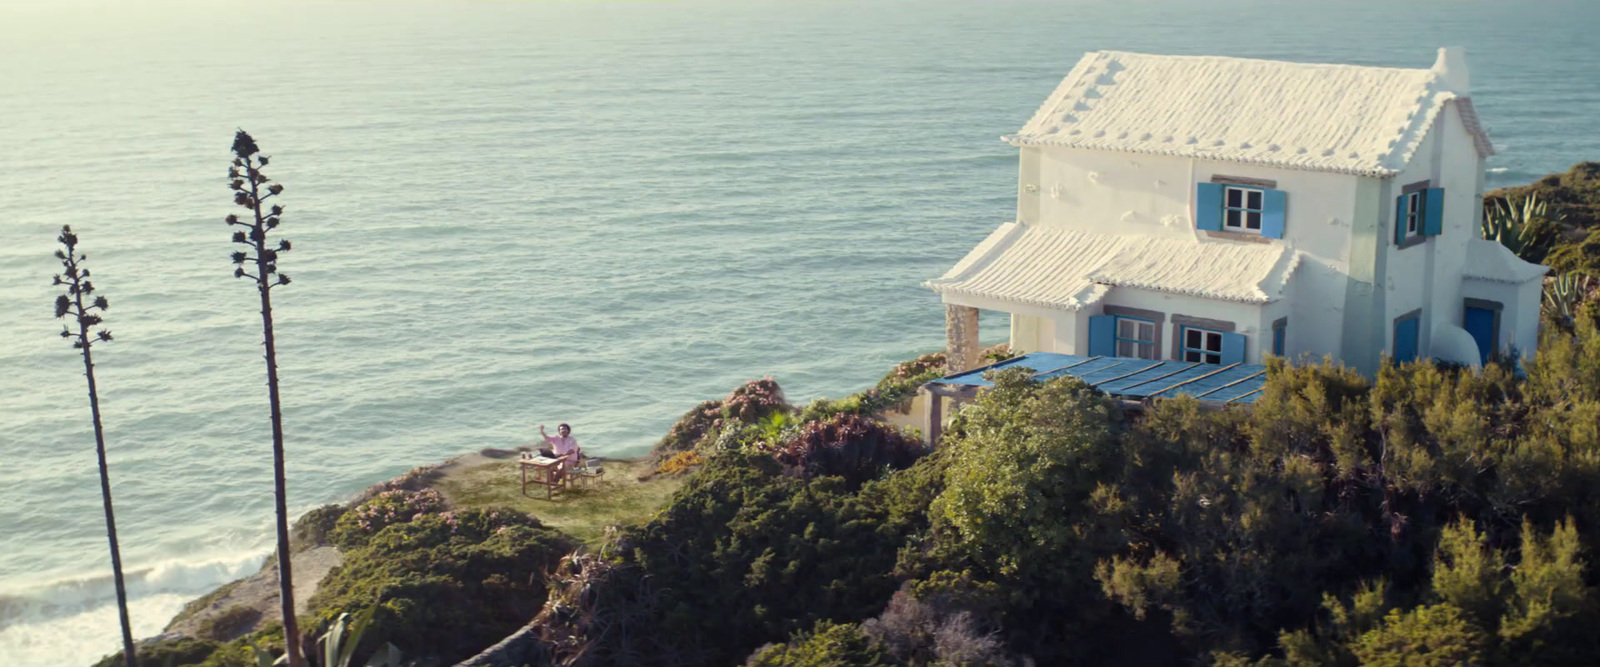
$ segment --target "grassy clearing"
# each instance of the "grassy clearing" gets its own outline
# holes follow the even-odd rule
[[[656,476],[647,481],[639,481],[638,476],[648,470],[648,464],[638,460],[606,460],[604,481],[558,491],[552,500],[546,500],[542,487],[530,486],[526,497],[521,494],[520,472],[516,458],[496,459],[477,456],[465,457],[445,468],[441,477],[431,485],[453,506],[467,508],[508,507],[533,515],[546,525],[561,530],[593,548],[603,543],[607,526],[640,524],[655,514],[682,483],[682,477]]]

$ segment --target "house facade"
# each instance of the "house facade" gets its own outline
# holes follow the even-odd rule
[[[1475,366],[1497,351],[1534,352],[1544,267],[1524,262],[1479,234],[1485,160],[1494,150],[1473,108],[1465,59],[1458,49],[1442,49],[1431,69],[1408,69],[1095,51],[1084,56],[1026,125],[1006,140],[1021,151],[1016,218],[995,229],[942,277],[926,282],[945,302],[951,364],[966,369],[975,365],[979,311],[1008,314],[1014,350],[1226,364],[1259,362],[1268,355],[1319,360],[1328,355],[1371,375],[1385,356],[1401,360],[1429,357]]]

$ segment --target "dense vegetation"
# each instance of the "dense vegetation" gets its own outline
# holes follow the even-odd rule
[[[1575,165],[1565,173],[1548,175],[1529,185],[1504,188],[1487,193],[1485,200],[1486,210],[1491,211],[1502,205],[1519,206],[1531,197],[1548,204],[1549,211],[1529,221],[1533,227],[1531,231],[1545,239],[1553,247],[1549,253],[1533,261],[1541,261],[1560,273],[1579,271],[1600,276],[1600,235],[1592,233],[1600,223],[1600,162],[1583,162]]]
[[[772,379],[754,380],[690,410],[652,452],[656,474],[686,475],[682,487],[649,522],[621,529],[599,549],[575,554],[576,542],[517,512],[452,509],[421,485],[402,483],[375,490],[353,508],[322,509],[302,521],[301,540],[337,544],[348,556],[313,600],[312,628],[323,628],[341,612],[373,611],[372,644],[391,641],[413,656],[458,660],[534,619],[537,665],[836,666],[1191,664],[1233,667],[1342,667],[1360,665],[1578,665],[1600,653],[1600,601],[1592,558],[1600,544],[1600,342],[1595,295],[1586,291],[1577,315],[1549,319],[1539,357],[1518,370],[1496,362],[1479,371],[1437,367],[1426,362],[1384,367],[1372,380],[1333,365],[1295,367],[1271,361],[1262,398],[1251,408],[1214,409],[1183,399],[1132,409],[1069,377],[1038,384],[1015,372],[995,374],[996,387],[959,411],[936,451],[874,417],[942,371],[943,358],[932,354],[898,366],[873,388],[853,396],[792,407]],[[1600,201],[1600,165],[1583,166],[1530,187],[1566,208],[1550,256],[1580,258],[1595,220],[1581,202]],[[182,648],[210,667],[247,665],[244,640],[282,646],[280,629],[227,645],[191,641]]]

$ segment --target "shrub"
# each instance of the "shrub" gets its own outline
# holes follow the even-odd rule
[[[655,471],[660,474],[670,475],[683,474],[701,465],[704,461],[698,451],[690,450],[677,452],[656,466]]]
[[[138,667],[168,667],[197,663],[204,660],[221,646],[218,642],[208,640],[185,637],[176,637],[142,641],[137,644],[135,651]],[[94,667],[119,667],[125,664],[122,650],[105,657],[95,663]]]
[[[652,451],[660,456],[693,449],[707,434],[722,415],[722,400],[711,400],[703,402],[686,412],[670,429],[667,435],[653,447]]]
[[[388,526],[408,522],[421,515],[440,512],[446,507],[443,498],[436,490],[426,488],[420,491],[394,490],[382,491],[344,514],[337,520],[329,538],[333,544],[343,550],[357,548]]]
[[[539,610],[544,600],[544,573],[575,546],[572,540],[540,525],[533,517],[507,509],[470,509],[437,513],[423,513],[406,522],[388,524],[346,554],[344,562],[327,576],[309,604],[321,627],[346,612],[356,615],[373,608],[374,621],[365,638],[373,647],[392,642],[408,656],[438,659],[448,664],[470,656],[527,623]]]
[[[890,425],[857,415],[845,414],[826,421],[806,423],[798,433],[774,451],[774,456],[792,474],[807,478],[826,476],[841,476],[850,488],[858,488],[867,481],[881,476],[886,470],[901,470],[909,467],[927,452],[927,448],[919,441],[908,438]]]
[[[799,634],[789,643],[770,646],[757,651],[745,664],[749,667],[877,667],[893,664],[884,649],[874,642],[855,625],[835,624],[824,621],[818,623],[811,631]]]
[[[330,536],[339,521],[349,510],[346,506],[335,504],[329,504],[314,509],[301,516],[292,527],[291,542],[297,552],[314,547],[330,544]]]
[[[248,632],[263,615],[260,610],[244,605],[235,605],[214,615],[208,616],[199,623],[195,632],[201,638],[225,642],[236,638]]]

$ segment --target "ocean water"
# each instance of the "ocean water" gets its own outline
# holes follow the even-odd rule
[[[82,367],[51,318],[54,233],[66,222],[80,233],[118,341],[96,348],[114,491],[137,632],[153,635],[187,599],[256,568],[270,547],[270,443],[255,291],[231,277],[226,153],[235,127],[254,133],[285,188],[288,288],[275,292],[292,510],[335,501],[413,466],[468,451],[528,443],[541,423],[570,422],[586,447],[610,456],[642,453],[687,408],[748,378],[773,375],[795,402],[866,388],[894,362],[942,346],[942,307],[919,282],[937,275],[1012,212],[1017,152],[996,138],[1021,126],[1084,50],[1107,49],[1427,67],[1442,44],[1468,47],[1477,106],[1501,153],[1490,161],[1490,186],[1521,183],[1600,155],[1600,62],[1593,54],[1600,2],[1536,2],[1011,1],[987,2],[413,2],[0,3],[0,664],[21,667],[86,664],[118,647]],[[986,321],[985,336],[1004,340],[1005,322]]]

